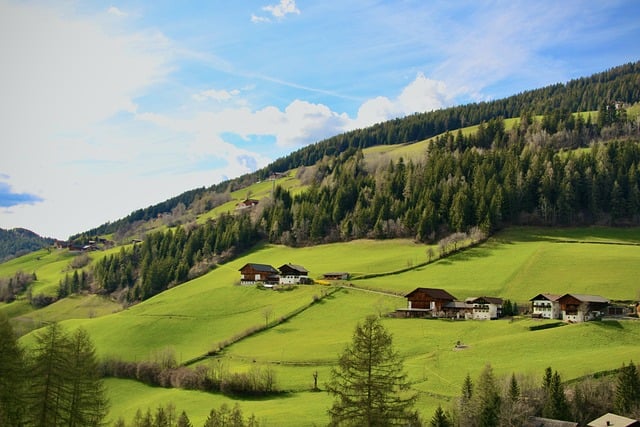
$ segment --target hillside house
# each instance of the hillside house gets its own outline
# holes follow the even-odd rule
[[[257,205],[260,202],[257,200],[248,198],[236,204],[235,209],[238,210],[242,210],[249,209]]]
[[[279,284],[307,284],[311,282],[310,278],[308,276],[308,270],[301,266],[288,263],[279,267]]]
[[[249,263],[244,265],[241,269],[239,269],[241,277],[241,284],[246,285],[250,285],[258,283],[278,283],[278,271],[270,265],[253,263]]]
[[[608,426],[617,427],[640,427],[640,422],[637,420],[614,414],[608,413],[588,423],[586,427],[604,427]]]
[[[323,279],[328,280],[348,280],[349,274],[348,272],[331,272],[327,273],[323,273]]]
[[[600,296],[576,294],[565,294],[558,299],[563,320],[567,322],[582,322],[597,319],[606,313],[610,301]]]
[[[481,296],[483,297],[471,297],[466,299],[465,303],[472,306],[472,318],[479,320],[488,320],[500,318],[502,314],[502,305],[503,301],[502,298]]]
[[[428,316],[437,317],[441,317],[445,315],[446,310],[445,305],[456,300],[454,296],[442,289],[428,288],[418,288],[404,296],[408,299],[407,309],[399,309],[396,311],[403,313],[407,317],[424,317]]]
[[[534,317],[548,319],[562,319],[562,314],[559,301],[560,295],[544,293],[545,294],[539,294],[530,299],[532,307],[532,316]]]

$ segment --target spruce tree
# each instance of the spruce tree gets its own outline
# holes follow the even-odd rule
[[[21,426],[24,422],[24,418],[26,381],[24,365],[24,354],[22,348],[18,345],[16,337],[7,317],[4,312],[0,312],[0,425],[7,426]]]
[[[415,416],[410,412],[417,395],[408,393],[407,375],[403,371],[403,362],[393,347],[392,337],[386,330],[378,317],[370,316],[356,326],[351,344],[347,346],[339,358],[337,367],[332,370],[332,378],[326,389],[335,397],[333,405],[328,411],[331,418],[331,425],[383,426],[404,425]]]
[[[615,398],[615,405],[616,411],[622,414],[631,414],[631,412],[640,408],[640,375],[633,361],[630,362],[628,366],[623,365],[618,375]]]
[[[454,426],[446,412],[442,408],[440,404],[434,414],[430,422],[430,427],[451,427]]]

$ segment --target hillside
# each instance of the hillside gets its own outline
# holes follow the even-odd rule
[[[10,258],[22,255],[29,252],[45,247],[52,244],[53,240],[48,238],[44,238],[29,230],[18,228],[10,230],[7,230],[0,228],[0,263]]]
[[[113,416],[132,418],[138,408],[154,408],[170,400],[200,425],[211,407],[237,402],[272,425],[326,425],[329,395],[310,391],[314,371],[323,385],[357,322],[370,314],[382,315],[406,364],[423,415],[456,397],[467,372],[475,376],[489,362],[501,379],[516,371],[537,379],[549,364],[568,380],[618,368],[638,353],[640,323],[616,320],[533,331],[529,328],[545,322],[527,316],[488,322],[462,322],[395,318],[386,316],[408,303],[403,295],[418,287],[445,288],[459,299],[483,295],[510,299],[526,312],[531,297],[542,292],[596,294],[628,306],[638,299],[637,279],[640,275],[640,106],[637,88],[638,64],[630,64],[598,75],[496,101],[422,114],[346,134],[306,147],[258,172],[206,189],[197,189],[73,237],[88,250],[42,249],[0,264],[0,310],[8,315],[24,346],[32,345],[37,329],[55,320],[70,330],[82,328],[88,331],[100,357],[104,358]],[[230,398],[221,394],[153,387],[171,385],[168,377],[148,376],[143,384],[125,379],[168,357],[184,368],[239,374],[258,369],[275,373],[280,393],[259,399]],[[247,263],[303,265],[317,283],[274,291],[260,286],[240,286],[240,268]],[[322,281],[324,272],[350,272],[349,281]],[[453,350],[456,341],[466,344],[465,351]]]
[[[255,365],[274,370],[279,388],[289,391],[286,395],[257,400],[241,400],[242,407],[275,425],[299,425],[295,420],[304,417],[308,425],[326,423],[326,409],[331,401],[325,393],[310,393],[313,372],[317,372],[323,385],[337,356],[352,333],[355,323],[368,314],[386,314],[406,305],[406,299],[395,295],[422,286],[443,287],[461,299],[475,295],[496,295],[514,300],[524,309],[532,296],[540,292],[597,293],[613,300],[635,300],[637,293],[636,277],[640,276],[640,229],[594,228],[567,229],[525,228],[504,230],[481,245],[424,266],[430,246],[406,240],[378,241],[365,240],[297,248],[275,245],[263,245],[207,274],[117,313],[95,312],[93,318],[80,311],[61,324],[66,328],[82,327],[89,331],[100,355],[133,361],[152,360],[170,350],[179,363],[212,368],[223,365],[232,372],[243,372]],[[485,363],[491,363],[499,377],[515,371],[537,376],[550,364],[568,380],[593,372],[615,369],[638,353],[639,322],[609,322],[577,325],[532,332],[528,328],[541,322],[533,320],[478,322],[427,321],[418,319],[385,319],[385,325],[394,333],[394,342],[405,360],[414,388],[420,392],[420,410],[430,414],[438,404],[446,405],[458,391],[467,372],[475,376]],[[132,418],[136,409],[171,401],[179,408],[187,409],[192,420],[205,420],[208,409],[232,400],[221,395],[174,389],[152,388],[131,381],[113,379],[108,381],[113,405],[112,413]],[[304,265],[315,278],[328,271],[349,271],[355,276],[379,275],[342,283],[353,285],[329,294],[333,287],[308,285],[282,292],[239,286],[239,268],[247,262],[262,262],[274,265],[289,262]],[[267,330],[244,338],[213,357],[199,358],[246,331],[261,327],[267,322],[273,325]],[[62,301],[47,307],[50,316],[70,310]],[[281,324],[281,316],[308,307]],[[459,340],[469,348],[455,353],[453,346]],[[21,341],[28,345],[33,335],[26,335]],[[14,318],[21,323],[32,315]],[[289,405],[304,400],[305,405]],[[547,342],[557,343],[551,350]]]

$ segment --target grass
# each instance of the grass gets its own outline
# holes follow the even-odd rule
[[[6,305],[1,308],[31,319],[58,317],[67,328],[82,326],[90,332],[99,355],[139,361],[152,358],[154,353],[171,346],[181,363],[206,353],[219,343],[250,328],[275,319],[308,304],[328,289],[324,286],[302,286],[288,293],[237,286],[240,267],[249,262],[266,263],[277,267],[288,262],[305,266],[314,278],[330,271],[347,271],[354,275],[395,272],[426,261],[428,246],[406,240],[360,241],[302,248],[265,245],[197,279],[174,288],[126,310],[89,319],[81,299],[64,301],[33,313],[21,305]],[[640,228],[614,229],[596,227],[559,229],[515,228],[503,231],[481,245],[436,262],[401,273],[350,281],[356,286],[403,293],[422,287],[442,287],[460,299],[474,295],[502,296],[525,304],[536,293],[595,293],[611,299],[633,300],[637,297],[640,266]],[[541,320],[455,321],[408,319],[384,319],[384,325],[393,333],[395,346],[404,359],[414,389],[420,393],[417,407],[427,419],[439,403],[447,407],[451,398],[457,395],[467,372],[475,379],[485,364],[490,362],[498,376],[506,377],[515,372],[527,374],[538,380],[548,365],[559,371],[565,381],[593,372],[618,368],[638,354],[640,339],[640,322],[593,322],[531,332],[528,327],[541,324]],[[232,372],[245,371],[255,364],[269,366],[275,371],[278,385],[288,393],[268,399],[233,400],[223,396],[189,391],[152,388],[130,381],[107,380],[114,415],[119,414],[129,420],[138,408],[155,408],[172,400],[178,410],[186,410],[194,424],[202,424],[210,408],[238,402],[247,416],[252,412],[269,425],[318,425],[327,423],[326,411],[332,400],[325,392],[312,393],[313,373],[318,372],[320,388],[324,387],[339,353],[350,340],[356,323],[369,314],[385,313],[406,305],[406,299],[347,287],[314,304],[291,319],[231,345],[216,357],[198,363],[224,363]],[[453,349],[458,340],[468,346],[462,350]],[[32,335],[26,335],[21,342],[28,345]]]

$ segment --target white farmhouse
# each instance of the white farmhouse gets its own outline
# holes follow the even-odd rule
[[[542,293],[530,299],[532,306],[532,311],[533,317],[537,317],[547,319],[561,319],[562,317],[559,300],[561,296],[547,293]]]

